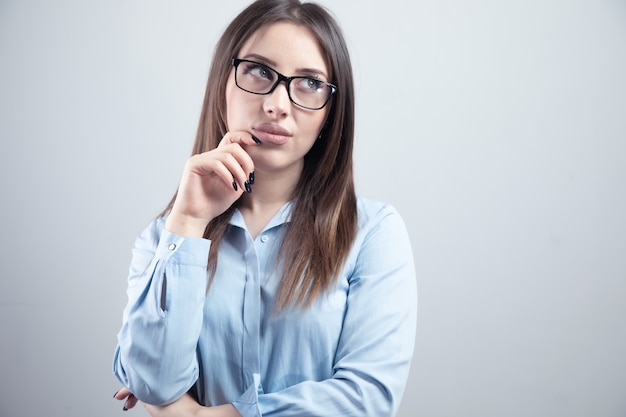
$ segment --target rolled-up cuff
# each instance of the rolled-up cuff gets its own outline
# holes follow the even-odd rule
[[[258,405],[258,396],[261,390],[260,381],[260,374],[253,374],[254,382],[237,400],[232,403],[233,405],[243,417],[262,417]]]

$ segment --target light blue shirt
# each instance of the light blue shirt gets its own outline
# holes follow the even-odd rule
[[[159,405],[170,403],[191,389],[203,405],[233,404],[244,417],[365,416],[382,417],[394,415],[402,397],[414,347],[417,303],[416,279],[411,247],[404,222],[390,205],[358,198],[358,233],[340,275],[330,292],[319,297],[308,310],[292,309],[280,314],[272,311],[279,278],[275,261],[292,205],[285,205],[254,240],[248,232],[241,213],[236,211],[220,248],[216,275],[207,294],[207,258],[211,242],[205,239],[182,237],[166,231],[163,218],[154,220],[137,239],[128,277],[128,299],[114,357],[113,370],[119,381],[144,402]]]

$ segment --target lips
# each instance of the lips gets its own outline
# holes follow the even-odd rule
[[[268,143],[278,145],[282,145],[289,141],[293,135],[286,129],[278,125],[273,124],[269,123],[263,123],[253,127],[252,129],[255,135],[260,139],[262,143]]]

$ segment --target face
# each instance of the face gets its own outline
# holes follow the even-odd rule
[[[318,136],[326,117],[329,105],[319,110],[309,110],[290,102],[286,82],[279,83],[271,94],[257,95],[242,90],[235,84],[235,71],[233,67],[226,88],[227,124],[229,131],[246,131],[258,137],[263,143],[259,146],[250,146],[246,149],[253,159],[256,172],[281,172],[291,175],[300,175],[305,154],[310,150]],[[262,27],[247,40],[236,58],[258,62],[288,77],[295,76],[305,76],[329,82],[329,73],[318,42],[308,29],[291,23],[281,22]]]

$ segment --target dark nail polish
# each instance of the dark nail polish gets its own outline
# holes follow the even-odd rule
[[[238,189],[237,183],[234,181],[233,180],[232,185],[235,191],[239,190]]]
[[[250,192],[252,191],[250,183],[247,181],[245,181],[244,184],[245,188],[248,193],[252,193]]]
[[[256,136],[252,135],[251,136],[253,140],[256,144],[260,145],[261,143],[260,138],[259,140]]]
[[[255,176],[254,172],[250,172],[249,177],[249,181],[250,185],[253,185],[255,180]]]
[[[113,396],[113,398],[115,398],[117,394],[119,391],[119,390],[115,392]]]
[[[128,409],[125,405],[123,408],[123,411],[128,411]]]

